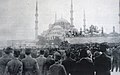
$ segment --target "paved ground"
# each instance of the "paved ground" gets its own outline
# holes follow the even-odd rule
[[[112,72],[111,75],[120,75],[120,72]]]

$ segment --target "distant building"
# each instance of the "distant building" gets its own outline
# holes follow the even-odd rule
[[[109,36],[116,37],[116,36],[120,36],[120,34],[118,34],[115,30],[115,26],[113,26],[113,32],[110,33]]]
[[[52,40],[56,37],[59,37],[61,39],[65,39],[63,38],[67,35],[65,34],[69,32],[69,31],[74,32],[78,32],[77,29],[73,28],[75,27],[69,23],[66,19],[62,18],[55,21],[57,22],[54,23],[49,25],[49,29],[45,31],[42,33],[44,37],[48,39],[48,40]]]
[[[48,40],[52,40],[56,37],[58,37],[63,40],[65,39],[66,35],[66,33],[72,34],[72,32],[78,32],[78,31],[75,27],[74,29],[74,24],[73,20],[74,22],[74,17],[73,12],[74,14],[73,7],[73,1],[71,0],[71,4],[70,15],[70,21],[69,23],[66,19],[62,18],[61,18],[57,20],[56,17],[57,17],[55,13],[55,22],[54,23],[49,25],[49,29],[43,32],[42,35],[44,37]]]
[[[70,15],[70,22],[63,18],[61,18],[57,20],[56,17],[56,13],[55,16],[55,22],[53,24],[49,24],[49,29],[43,32],[44,33],[40,34],[48,40],[53,40],[57,37],[61,38],[60,39],[69,41],[72,40],[72,42],[79,42],[79,41],[82,42],[84,43],[88,42],[86,43],[91,42],[118,42],[119,39],[115,41],[111,41],[111,39],[115,38],[120,37],[120,33],[119,35],[115,30],[115,26],[113,26],[113,32],[109,34],[108,34],[104,32],[104,28],[102,27],[100,30],[97,26],[93,25],[91,25],[88,29],[86,26],[86,17],[85,12],[84,10],[84,15],[83,24],[84,22],[83,27],[83,31],[81,28],[79,32],[78,31],[74,26],[74,13],[73,15],[74,11],[73,6],[73,1],[71,0],[71,4]],[[81,39],[78,41],[79,40],[76,39]],[[106,38],[107,36],[107,40]]]

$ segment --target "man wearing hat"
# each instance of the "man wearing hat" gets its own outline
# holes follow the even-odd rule
[[[9,61],[13,59],[13,56],[10,54],[13,49],[9,47],[7,47],[4,51],[5,54],[0,58],[0,75],[3,75],[5,71],[6,66]]]
[[[54,64],[55,62],[54,58],[53,60],[53,55],[50,53],[46,59],[46,61],[43,66],[44,66],[46,70],[45,70],[47,74],[48,75],[50,66]]]
[[[105,52],[106,52],[106,45],[102,44],[100,46],[100,50],[102,53],[102,54],[95,58],[94,62],[95,66],[96,75],[110,75],[111,65],[111,58],[108,56],[107,56]]]
[[[44,50],[40,50],[40,56],[36,59],[38,63],[39,69],[39,75],[46,75],[45,68],[43,65],[45,64],[46,60],[46,58],[44,56]]]
[[[66,71],[63,65],[60,64],[61,55],[59,53],[55,53],[54,56],[55,60],[55,64],[51,65],[49,69],[49,75],[67,75]]]
[[[36,59],[32,58],[31,55],[31,50],[32,49],[28,48],[25,50],[26,58],[22,59],[23,67],[23,75],[38,75],[38,71],[39,67],[37,62]]]
[[[90,54],[89,50],[84,50],[84,49],[80,51],[80,57],[81,59],[80,60],[76,62],[76,75],[94,75],[94,65],[92,60]]]
[[[20,54],[20,51],[19,50],[15,50],[14,53],[14,59],[13,59],[10,61],[8,63],[6,67],[6,72],[5,70],[6,75],[22,75],[22,62],[20,62],[18,58]]]
[[[64,52],[66,53],[66,58],[62,63],[62,64],[65,68],[67,73],[67,75],[72,74],[70,75],[75,75],[75,60],[72,59],[71,56],[70,52],[66,52],[68,51]]]

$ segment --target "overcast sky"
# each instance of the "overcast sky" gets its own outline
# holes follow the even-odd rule
[[[35,18],[35,6],[36,0],[0,0],[0,40],[4,40],[19,39],[34,39]],[[112,27],[114,26],[116,27],[116,31],[118,31],[119,23],[118,25],[119,19],[118,15],[119,11],[119,0],[73,0],[74,10],[74,24],[75,28],[80,29],[83,25],[83,10],[87,11],[86,12],[87,27],[88,27],[92,24],[101,27],[103,26],[105,30],[107,33],[112,32]],[[39,34],[40,34],[45,30],[47,30],[50,23],[54,23],[55,19],[55,13],[57,13],[57,19],[59,19],[62,17],[70,21],[70,6],[71,0],[39,0]]]

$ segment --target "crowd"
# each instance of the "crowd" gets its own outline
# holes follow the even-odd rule
[[[117,71],[119,70],[120,72],[120,57],[119,46],[116,46],[111,48],[104,44],[100,44],[96,46],[90,46],[86,45],[79,48],[75,50],[76,49],[71,48],[68,50],[52,50],[54,51],[48,50],[43,50],[45,49],[39,50],[39,48],[36,52],[36,50],[32,50],[32,48],[27,48],[23,50],[21,49],[15,49],[8,47],[2,51],[4,51],[4,52],[0,58],[0,75],[110,75],[111,71]]]

